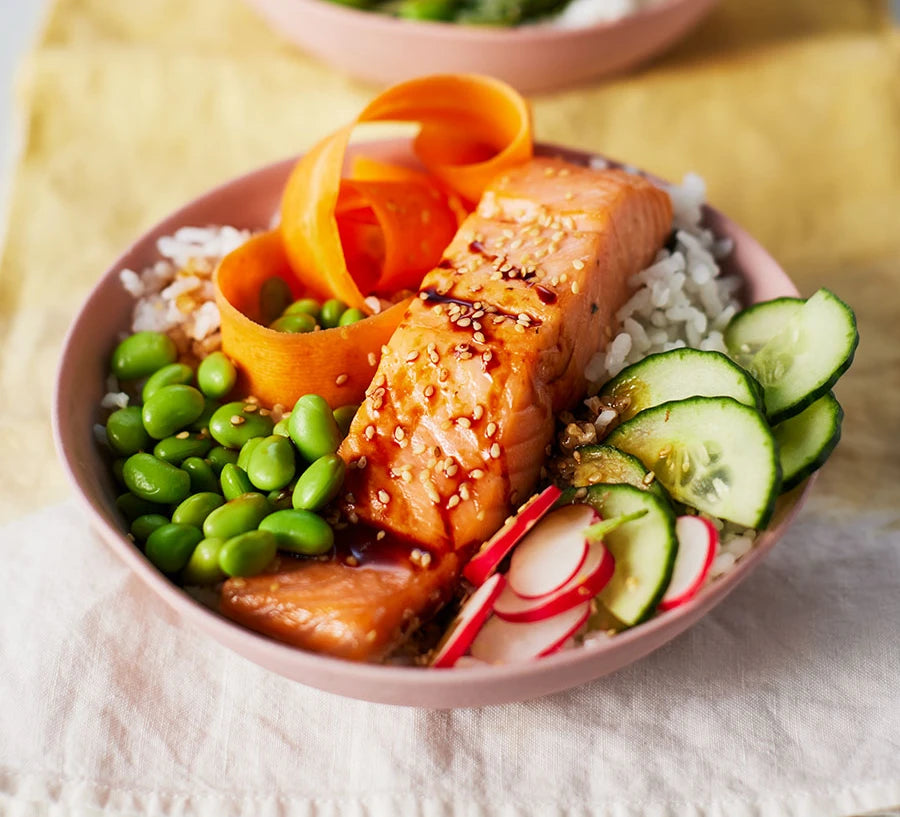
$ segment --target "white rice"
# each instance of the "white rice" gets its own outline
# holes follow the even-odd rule
[[[657,4],[661,0],[572,0],[563,10],[545,23],[556,27],[567,28],[581,27],[603,22],[609,22],[621,19],[647,7]]]

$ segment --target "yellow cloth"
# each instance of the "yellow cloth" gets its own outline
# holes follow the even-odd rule
[[[41,38],[19,79],[25,145],[14,178],[0,280],[0,386],[5,397],[0,409],[0,521],[59,498],[67,490],[49,438],[49,414],[55,367],[63,332],[88,289],[126,244],[176,205],[233,174],[299,151],[354,116],[375,89],[347,79],[293,50],[238,0],[149,0],[135,4],[102,0],[57,0]],[[896,291],[900,277],[900,38],[877,0],[755,0],[727,0],[676,50],[635,75],[533,100],[537,135],[542,139],[592,148],[676,180],[692,169],[707,178],[711,201],[749,228],[780,259],[807,294],[821,284],[833,287],[858,310],[863,337],[860,358],[839,392],[848,414],[844,443],[818,489],[862,504],[895,502],[900,473],[900,396]]]

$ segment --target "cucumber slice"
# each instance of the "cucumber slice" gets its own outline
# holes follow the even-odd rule
[[[736,315],[730,328],[730,352],[741,360],[747,359],[746,365],[763,387],[765,407],[770,422],[776,424],[798,413],[829,391],[840,376],[851,364],[859,339],[854,313],[849,307],[828,290],[820,289],[766,342],[753,354],[752,350],[760,337],[755,333],[745,333],[740,326],[748,321]],[[766,303],[754,307],[757,317],[748,324],[757,328],[765,317]],[[777,310],[783,313],[785,309],[783,303]]]
[[[734,316],[725,329],[724,338],[730,357],[739,365],[745,368],[762,347],[785,327],[801,310],[805,302],[802,298],[782,297],[750,306]]]
[[[770,517],[779,491],[781,476],[777,447],[765,419],[755,410],[727,397],[694,397],[686,400],[670,402],[646,410],[618,427],[606,438],[606,442],[636,456],[652,471],[674,499],[699,510],[750,528],[764,528]]]
[[[665,491],[652,474],[636,457],[606,444],[597,444],[578,447],[573,454],[576,461],[572,483],[576,486],[587,486],[599,483],[618,484],[628,484],[643,490],[649,490],[668,502]]]
[[[626,625],[632,626],[652,616],[670,581],[677,549],[677,540],[675,534],[675,517],[668,505],[653,494],[625,484],[597,484],[584,489],[569,489],[558,499],[558,504],[584,503],[591,505],[604,519],[645,510],[646,514],[635,520],[627,522],[605,536],[603,542],[615,558],[615,568],[612,578],[597,598],[614,617]]]
[[[721,352],[682,348],[651,355],[624,369],[604,386],[598,395],[618,411],[620,422],[627,421],[644,409],[666,402],[697,396],[729,396],[751,407],[762,409],[762,388],[746,371]]]
[[[843,414],[842,408],[832,394],[828,393],[810,405],[799,414],[780,423],[771,430],[778,445],[783,476],[782,491],[786,491],[796,486],[824,464],[840,439]]]

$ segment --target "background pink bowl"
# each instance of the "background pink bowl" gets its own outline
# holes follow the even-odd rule
[[[177,211],[137,240],[101,278],[78,314],[64,342],[54,401],[54,433],[59,454],[91,523],[109,545],[155,593],[167,602],[184,620],[251,661],[299,682],[339,694],[375,702],[438,708],[484,705],[525,699],[569,688],[612,672],[634,662],[674,638],[714,607],[752,571],[781,537],[808,492],[810,482],[781,500],[771,529],[760,536],[755,547],[730,573],[708,586],[692,601],[607,641],[518,665],[441,670],[361,664],[307,652],[253,633],[201,605],[158,571],[126,536],[114,503],[117,492],[91,428],[98,418],[111,353],[120,331],[128,330],[133,299],[120,284],[119,273],[125,267],[139,270],[157,260],[156,239],[186,225],[230,224],[240,228],[264,228],[278,207],[281,190],[295,158],[259,169],[220,186]],[[714,210],[706,209],[708,224],[719,236],[731,236],[736,246],[726,268],[743,276],[747,302],[798,294],[792,282],[760,245],[741,228]],[[407,160],[406,143],[387,141],[356,145],[349,150],[384,159]],[[549,146],[539,146],[538,153],[559,155],[577,162],[588,161],[590,154]]]
[[[401,20],[320,0],[247,0],[281,34],[311,54],[357,78],[380,83],[391,83],[424,74],[452,72],[486,73],[506,81],[523,92],[545,91],[628,69],[666,50],[695,26],[718,0],[667,0],[619,20],[566,29],[540,25],[505,28]]]

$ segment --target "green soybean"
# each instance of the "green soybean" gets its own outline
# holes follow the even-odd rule
[[[202,586],[214,584],[222,580],[225,575],[219,566],[219,553],[225,541],[218,538],[205,538],[196,545],[187,564],[182,572],[181,577],[184,584]]]
[[[253,576],[263,571],[272,561],[276,557],[277,549],[276,538],[272,533],[260,530],[254,530],[228,539],[223,545],[218,555],[219,565],[223,572],[229,576]]]
[[[129,406],[117,410],[110,414],[106,424],[107,438],[112,449],[117,453],[123,455],[129,455],[149,447],[151,443],[151,438],[144,427],[142,417],[142,409],[138,406]]]
[[[288,283],[278,275],[267,278],[262,284],[259,291],[259,306],[262,323],[268,323],[278,317],[292,301],[293,297]]]
[[[146,542],[150,535],[158,528],[170,523],[171,519],[159,513],[151,513],[139,516],[131,523],[130,530],[136,541],[141,543]]]
[[[293,488],[290,484],[284,488],[272,490],[266,495],[274,511],[288,509],[292,507],[292,496]]]
[[[275,535],[278,549],[309,556],[321,555],[327,552],[334,546],[334,535],[332,529],[325,520],[313,512],[297,509],[275,511],[260,522],[259,529],[270,532]]]
[[[249,492],[229,501],[209,514],[203,524],[203,532],[205,536],[227,539],[242,533],[256,529],[261,521],[271,512],[271,506],[266,497],[259,493]]]
[[[172,522],[192,525],[196,527],[201,528],[206,518],[213,510],[224,505],[225,499],[220,494],[212,492],[201,492],[189,496],[178,505],[172,515]]]
[[[338,324],[340,326],[347,326],[360,321],[366,318],[366,314],[357,308],[349,308],[340,317]]]
[[[186,472],[147,453],[140,452],[133,455],[126,460],[123,469],[123,476],[126,485],[133,494],[142,499],[163,504],[180,502],[190,493],[190,477]]]
[[[199,417],[194,422],[190,424],[189,429],[195,431],[201,431],[208,430],[209,423],[212,416],[221,405],[219,401],[208,398],[205,401],[203,410]]]
[[[193,369],[188,365],[176,362],[164,366],[153,373],[147,380],[142,390],[142,400],[146,403],[154,393],[164,386],[178,384],[187,385],[192,382],[194,375]]]
[[[136,333],[122,340],[113,352],[111,363],[112,372],[121,380],[129,380],[149,376],[162,367],[174,362],[177,358],[177,348],[171,338],[160,332],[145,331]]]
[[[318,319],[321,308],[320,302],[312,298],[303,298],[293,302],[283,311],[283,315],[290,315],[300,313],[308,314]]]
[[[343,302],[337,299],[329,299],[322,304],[319,316],[319,324],[324,328],[333,328],[338,326],[341,317],[347,309],[347,305]]]
[[[240,466],[232,463],[226,463],[220,474],[220,484],[222,492],[226,500],[232,500],[244,494],[249,493],[254,491],[254,487],[246,473]]]
[[[192,423],[202,414],[205,404],[204,398],[200,391],[191,386],[179,384],[160,387],[143,406],[142,417],[144,425],[150,436],[159,439],[171,436]]]
[[[352,421],[359,409],[359,404],[349,404],[336,408],[333,413],[335,420],[343,437],[347,435]]]
[[[340,444],[342,437],[333,413],[327,402],[321,396],[309,394],[300,397],[290,415],[289,428],[291,438],[302,456],[310,463],[322,456],[336,452]]]
[[[219,445],[212,447],[205,458],[215,473],[220,474],[224,466],[229,463],[236,464],[239,454],[237,450]]]
[[[316,326],[316,319],[312,316],[305,313],[299,312],[293,314],[281,316],[269,324],[269,328],[282,333],[307,333],[315,330]]]
[[[319,510],[335,498],[342,487],[346,471],[346,467],[342,458],[335,454],[326,454],[315,461],[302,473],[298,479],[292,495],[292,504],[294,508],[312,511]]]
[[[296,470],[294,448],[290,439],[274,434],[261,440],[251,452],[246,470],[250,480],[257,489],[268,491],[284,488],[293,478]]]
[[[211,466],[206,460],[199,457],[189,457],[181,463],[181,469],[187,472],[190,478],[191,492],[195,493],[202,492],[218,492],[220,489],[219,482]]]
[[[248,439],[241,448],[237,460],[237,465],[245,471],[247,471],[250,459],[257,446],[266,438],[261,436]]]
[[[142,498],[129,491],[118,496],[115,502],[117,508],[129,523],[133,522],[136,518],[143,515],[160,513],[165,509],[161,504]]]
[[[179,432],[179,434],[159,440],[154,447],[153,452],[156,457],[174,465],[180,465],[189,457],[204,457],[211,448],[211,439],[204,434],[189,434],[185,432]]]
[[[290,437],[289,427],[288,429],[289,414],[285,416],[274,425],[272,433],[285,437]]]
[[[222,351],[217,351],[210,354],[200,362],[197,372],[197,379],[200,390],[209,398],[218,399],[228,394],[234,386],[237,378],[237,371],[231,360]]]
[[[222,445],[230,448],[239,449],[252,437],[264,437],[271,434],[274,423],[269,413],[261,414],[258,404],[236,401],[222,405],[211,417],[209,425],[209,432],[216,441]]]
[[[187,564],[196,545],[202,540],[203,536],[199,528],[191,525],[175,523],[169,523],[158,528],[151,533],[146,544],[145,553],[152,563],[165,573],[175,573],[181,570]]]

